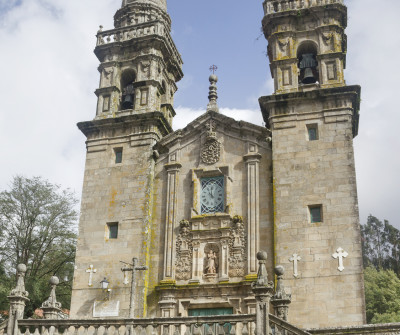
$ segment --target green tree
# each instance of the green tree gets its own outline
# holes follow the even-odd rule
[[[385,261],[387,250],[386,242],[385,225],[380,220],[370,214],[365,225],[361,225],[362,242],[363,256],[364,268],[371,265],[377,268],[383,268]]]
[[[3,277],[8,279],[15,286],[15,269],[17,264],[22,263],[26,264],[28,269],[26,276],[26,288],[30,295],[30,302],[25,311],[29,317],[49,295],[49,289],[48,281],[51,275],[57,275],[60,279],[60,284],[57,291],[58,300],[62,303],[64,308],[70,308],[71,282],[73,274],[73,265],[75,253],[77,213],[75,209],[77,201],[73,193],[67,190],[61,190],[59,186],[50,183],[40,177],[28,178],[17,176],[12,181],[10,189],[0,192],[0,229],[2,233],[0,237],[0,255]],[[9,291],[10,285],[0,281],[0,307]]]
[[[361,225],[363,257],[364,268],[369,266],[373,266],[377,269],[391,269],[400,276],[400,231],[389,223],[387,220],[381,221],[374,216],[370,215],[365,225]]]
[[[364,272],[367,321],[369,323],[379,323],[400,322],[400,278],[391,270],[378,270],[371,266],[366,268]]]

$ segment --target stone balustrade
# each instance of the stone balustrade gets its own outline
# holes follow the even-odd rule
[[[100,30],[96,33],[97,41],[96,45],[97,47],[117,42],[122,42],[130,40],[136,38],[152,35],[156,35],[166,38],[168,46],[170,46],[174,55],[176,59],[181,60],[181,56],[177,51],[174,43],[167,29],[162,23],[158,22],[147,22],[139,25],[127,26],[113,29],[105,31],[102,31],[102,26],[100,26]]]
[[[128,335],[145,335],[149,334],[154,335],[158,334],[165,335],[255,335],[255,327],[256,315],[252,314],[240,314],[238,315],[225,315],[192,317],[127,319],[111,319],[47,320],[19,320],[16,335]],[[271,314],[269,315],[272,332],[276,334],[297,335],[310,335],[310,334],[295,327]]]
[[[157,22],[149,22],[143,24],[118,28],[105,31],[99,30],[97,34],[97,46],[117,42],[121,42],[140,37],[150,35],[155,35],[165,36],[165,27],[161,24]]]
[[[391,323],[387,324],[371,324],[358,326],[348,327],[329,328],[319,329],[312,329],[308,330],[311,334],[316,335],[400,335],[400,323]]]
[[[322,6],[332,4],[344,4],[344,0],[266,0],[263,5],[264,7],[264,11],[265,15],[267,15],[285,11],[296,10],[318,6]]]

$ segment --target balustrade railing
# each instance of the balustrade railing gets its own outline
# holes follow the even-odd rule
[[[268,0],[264,2],[264,12],[266,15],[286,11],[293,10],[297,10],[305,8],[308,8],[316,6],[321,6],[325,5],[338,3],[340,4],[344,4],[344,0]]]
[[[387,324],[371,324],[359,326],[347,327],[326,328],[322,329],[312,329],[308,330],[311,334],[316,335],[400,335],[400,323],[391,323]]]
[[[126,319],[86,319],[74,320],[70,319],[66,320],[19,320],[17,335],[124,335],[229,335],[250,335],[254,334],[255,324],[255,315],[221,315],[218,316],[162,318]]]
[[[84,319],[74,320],[70,319],[64,320],[18,320],[18,329],[16,335],[151,335],[254,335],[256,316],[253,314],[240,314],[238,315],[224,315],[189,317],[161,318],[127,319]],[[276,335],[280,334],[291,335],[310,335],[310,334],[271,314],[269,316],[272,333]]]
[[[128,26],[105,31],[99,30],[97,34],[97,46],[115,42],[125,41],[134,38],[139,37],[156,34],[164,37],[164,26],[157,22],[150,22],[139,25],[133,26]]]
[[[181,56],[177,51],[174,43],[170,35],[166,30],[165,26],[159,22],[149,22],[138,25],[122,27],[105,31],[101,29],[97,32],[97,41],[96,46],[104,45],[116,42],[121,42],[129,40],[136,38],[155,34],[164,37],[167,41],[169,46],[171,46],[172,52],[176,58],[176,59],[181,60]]]

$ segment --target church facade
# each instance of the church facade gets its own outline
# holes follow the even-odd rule
[[[262,249],[268,253],[267,269],[270,275],[277,264],[285,267],[285,287],[291,291],[292,301],[288,321],[299,326],[311,328],[360,325],[365,323],[365,311],[361,247],[353,142],[358,130],[360,86],[346,86],[343,73],[346,63],[346,40],[347,9],[342,0],[264,0],[263,30],[267,39],[271,73],[275,83],[275,93],[258,99],[266,127],[235,120],[219,113],[217,101],[217,76],[210,76],[209,102],[205,113],[181,130],[173,131],[172,122],[174,115],[173,98],[182,75],[182,60],[170,35],[171,21],[166,10],[166,0],[124,0],[115,17],[115,29],[98,31],[95,53],[100,62],[100,86],[96,91],[98,102],[95,119],[77,124],[87,138],[87,151],[71,309],[71,318],[181,316],[255,313],[256,303],[250,286],[257,276],[257,252]],[[107,289],[101,289],[100,281],[109,285]]]

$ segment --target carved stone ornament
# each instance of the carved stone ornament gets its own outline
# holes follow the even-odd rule
[[[180,223],[180,232],[177,238],[176,247],[176,258],[177,256],[176,265],[176,272],[175,276],[177,280],[188,280],[191,278],[192,262],[193,249],[192,240],[192,235],[190,232],[190,223],[186,220],[182,220]]]
[[[243,222],[243,218],[237,215],[233,217],[233,226],[230,230],[229,249],[229,277],[244,277],[245,273],[246,253],[245,255],[246,245],[245,230]]]
[[[203,147],[201,151],[201,159],[203,163],[211,165],[216,163],[220,160],[221,145],[217,139],[216,136],[215,129],[216,125],[214,121],[210,120],[206,125],[207,129],[208,129],[207,133],[207,137],[206,141],[203,145]]]

